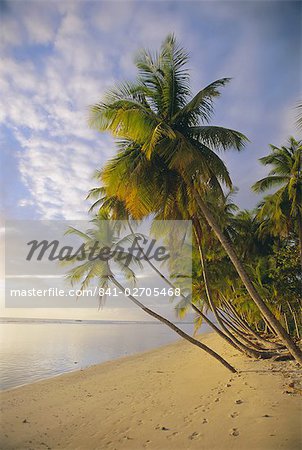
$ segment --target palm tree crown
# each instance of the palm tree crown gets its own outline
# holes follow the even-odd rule
[[[277,191],[272,194],[268,195],[260,205],[258,216],[263,221],[260,230],[263,230],[273,235],[287,235],[291,231],[298,231],[300,243],[301,266],[302,264],[302,166],[302,141],[298,141],[291,137],[288,146],[283,146],[280,148],[270,145],[272,152],[259,160],[263,163],[261,164],[273,166],[268,176],[260,180],[252,186],[255,192],[262,192],[274,187],[278,187]]]
[[[294,213],[298,208],[301,212],[302,175],[301,167],[302,163],[302,141],[298,141],[291,137],[288,146],[283,146],[279,148],[273,145],[270,146],[272,151],[270,155],[260,158],[261,163],[265,165],[269,165],[273,166],[268,176],[260,180],[253,185],[253,189],[257,192],[262,192],[274,187],[280,187],[278,194],[281,202],[282,198],[287,198],[290,203],[291,209],[291,213]]]
[[[248,139],[238,131],[208,124],[213,112],[213,100],[220,96],[220,88],[230,81],[229,77],[220,79],[212,83],[200,91],[192,98],[189,86],[189,74],[185,66],[188,59],[186,52],[178,46],[173,35],[169,35],[164,42],[159,53],[154,55],[144,50],[138,54],[135,61],[138,71],[136,83],[124,83],[108,93],[104,100],[91,108],[90,125],[101,131],[109,131],[117,138],[120,151],[116,158],[109,162],[102,174],[102,180],[105,186],[115,185],[115,192],[121,200],[128,198],[128,205],[131,206],[131,195],[138,191],[141,199],[147,199],[141,201],[142,214],[153,206],[154,192],[163,189],[163,185],[167,180],[167,175],[179,185],[179,176],[187,185],[192,183],[192,178],[201,178],[205,182],[219,188],[219,182],[231,187],[231,181],[227,168],[214,150],[234,148],[240,150]],[[148,186],[142,183],[142,172],[148,175]],[[132,203],[136,203],[136,197]]]

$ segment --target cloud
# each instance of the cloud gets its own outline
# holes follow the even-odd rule
[[[3,20],[2,19],[1,25],[2,31],[0,44],[3,49],[5,47],[3,46],[17,45],[21,42],[22,38],[22,31],[21,31],[17,21],[11,16],[9,17],[5,17],[5,21]]]
[[[35,203],[44,219],[64,218],[73,219],[82,219],[86,217],[87,203],[84,201],[88,191],[92,186],[91,178],[94,170],[100,163],[98,158],[88,145],[72,143],[58,144],[56,140],[49,139],[46,143],[41,137],[39,141],[36,136],[33,146],[31,142],[23,142],[23,148],[26,151],[19,155],[20,160],[19,166],[23,182],[27,187]],[[91,156],[87,158],[90,152]]]
[[[29,43],[40,44],[47,44],[52,42],[55,35],[54,18],[50,16],[48,8],[30,8],[30,12],[24,14],[23,19],[23,23],[27,33]]]
[[[250,4],[242,5],[237,2],[182,2],[52,2],[42,3],[30,2],[11,2],[4,16],[3,61],[0,68],[0,85],[1,93],[0,122],[5,132],[7,154],[10,148],[19,148],[15,154],[23,189],[16,202],[22,210],[35,207],[37,218],[81,218],[85,216],[88,206],[84,199],[89,189],[95,186],[90,174],[115,152],[112,140],[89,129],[87,125],[88,106],[100,99],[104,91],[116,81],[134,77],[133,54],[141,47],[157,48],[167,33],[173,31],[190,52],[194,91],[222,76],[235,76],[234,80],[225,90],[217,105],[216,123],[242,130],[253,141],[242,155],[231,153],[223,156],[229,165],[235,184],[241,188],[240,201],[245,207],[256,203],[248,187],[264,171],[256,160],[267,148],[268,143],[285,137],[292,128],[288,111],[294,98],[295,87],[294,66],[291,60],[291,44],[297,39],[290,33],[285,34],[282,16],[271,5]],[[292,14],[290,6],[286,13]]]
[[[84,201],[89,189],[94,186],[91,180],[92,172],[101,165],[112,149],[112,143],[109,138],[97,139],[96,133],[87,127],[88,105],[98,100],[111,78],[106,76],[102,81],[100,76],[105,65],[103,53],[89,34],[89,27],[83,21],[80,14],[76,15],[74,8],[64,11],[57,22],[51,20],[54,16],[43,13],[42,8],[37,8],[32,15],[28,8],[22,22],[27,32],[27,45],[52,43],[51,49],[41,50],[39,67],[31,54],[23,58],[16,58],[7,54],[1,67],[1,82],[4,89],[0,118],[2,123],[9,127],[11,135],[21,145],[17,155],[21,179],[31,198],[21,198],[18,205],[24,208],[34,204],[40,217],[47,219],[58,218],[83,218],[87,216],[88,205]],[[11,40],[10,43],[20,47],[20,42]]]

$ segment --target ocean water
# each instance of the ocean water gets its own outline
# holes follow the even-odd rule
[[[62,373],[80,369],[92,365],[155,348],[178,340],[179,336],[164,325],[159,323],[86,323],[80,322],[58,323],[29,323],[0,323],[0,389],[8,389],[34,382],[38,380],[52,377]],[[193,334],[193,324],[181,324],[180,326],[184,331]]]

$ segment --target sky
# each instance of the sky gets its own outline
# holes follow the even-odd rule
[[[259,199],[250,189],[251,184],[266,174],[266,169],[259,164],[258,159],[269,152],[268,144],[283,145],[290,134],[296,135],[294,107],[301,97],[301,2],[265,1],[210,1],[88,1],[0,1],[1,20],[0,109],[1,176],[1,220],[38,219],[87,219],[89,204],[85,199],[88,190],[96,186],[92,176],[116,151],[111,137],[89,129],[87,123],[88,107],[101,99],[104,92],[116,82],[136,77],[133,56],[142,47],[157,49],[167,34],[173,31],[181,44],[189,51],[193,93],[220,77],[232,77],[232,82],[223,90],[223,94],[216,104],[216,112],[212,123],[236,129],[246,134],[251,141],[240,154],[231,151],[222,155],[230,171],[233,183],[240,189],[236,199],[241,208],[253,208]]]

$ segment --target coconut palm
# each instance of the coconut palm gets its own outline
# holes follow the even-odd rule
[[[138,78],[135,83],[125,83],[110,91],[102,102],[91,107],[90,125],[100,131],[108,131],[117,139],[120,149],[118,156],[109,162],[103,173],[102,178],[109,196],[116,195],[119,199],[123,199],[134,218],[140,218],[166,207],[177,199],[177,195],[188,198],[188,206],[196,204],[200,213],[204,216],[229,256],[250,295],[264,316],[275,330],[293,355],[302,363],[302,354],[259,295],[227,236],[223,232],[203,197],[203,187],[220,189],[216,182],[231,187],[231,180],[227,168],[214,150],[241,149],[248,140],[243,134],[237,131],[221,127],[209,125],[213,110],[213,100],[220,96],[220,88],[230,82],[229,78],[220,79],[210,84],[192,97],[189,86],[189,75],[185,66],[188,60],[188,54],[177,45],[173,35],[169,35],[164,42],[159,53],[153,55],[147,51],[140,52],[136,59]],[[173,188],[165,204],[161,206],[162,197],[157,195],[164,184],[169,185],[171,179]],[[142,174],[146,175],[146,167],[149,167],[148,176],[143,179]],[[178,188],[175,179],[180,181]]]
[[[129,244],[135,236],[133,234],[120,238],[119,233],[121,226],[121,222],[112,220],[107,213],[103,211],[99,216],[92,220],[92,228],[83,232],[73,227],[69,227],[66,234],[73,234],[81,238],[84,244],[84,255],[88,256],[92,248],[95,253],[106,249],[106,253],[103,257],[83,258],[79,264],[78,256],[70,257],[62,262],[65,265],[73,265],[74,267],[68,272],[67,277],[71,284],[81,283],[81,290],[85,289],[93,280],[97,280],[98,288],[105,292],[111,284],[113,285],[136,305],[149,315],[163,323],[187,341],[203,350],[208,354],[217,360],[233,373],[237,371],[223,358],[209,347],[189,335],[175,325],[167,319],[146,306],[135,297],[128,293],[116,274],[116,272],[121,275],[123,279],[134,282],[135,280],[135,274],[133,267],[138,266],[142,268],[140,261],[133,253],[129,252],[125,249],[125,244]]]
[[[271,145],[271,153],[264,157],[260,158],[261,163],[272,167],[268,175],[264,178],[256,182],[253,186],[254,192],[263,192],[271,188],[279,187],[276,192],[266,197],[260,206],[258,217],[264,221],[262,226],[268,232],[273,235],[288,235],[291,230],[295,229],[298,231],[300,251],[301,269],[302,267],[302,141],[298,141],[291,137],[287,146],[278,147]]]

